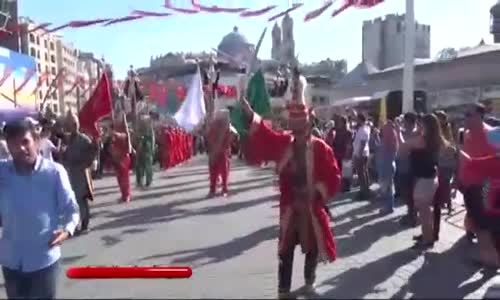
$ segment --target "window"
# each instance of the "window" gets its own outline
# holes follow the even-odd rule
[[[48,55],[49,54],[45,53],[44,54],[45,61],[48,61]]]
[[[44,47],[47,48],[48,48],[48,41],[44,39]]]
[[[54,91],[52,94],[52,98],[55,100],[57,100],[57,93]]]
[[[30,33],[32,34],[29,34],[29,40],[31,43],[35,43],[35,38],[34,34]]]
[[[38,62],[37,67],[37,71],[40,72],[41,72],[41,66]]]
[[[39,91],[39,99],[42,100],[43,100],[43,92],[41,91]],[[42,103],[40,103],[40,111],[42,108]]]
[[[43,107],[43,105],[41,102],[39,105],[39,111],[42,111]],[[41,95],[41,91],[40,94]],[[40,97],[41,100],[41,96]]]
[[[36,44],[39,45],[40,45],[40,38],[38,37],[36,37]]]
[[[50,59],[52,63],[56,63],[56,60],[54,55],[52,55],[51,54]]]
[[[50,50],[55,50],[54,43],[52,42],[50,42]]]
[[[48,73],[49,72],[49,68],[48,65],[45,65],[45,72]]]
[[[57,74],[56,69],[55,67],[52,67],[51,70],[52,75],[56,75]]]
[[[36,50],[34,48],[30,48],[30,54],[32,57],[36,57]]]
[[[57,104],[53,104],[53,112],[57,114],[58,112],[58,108]]]
[[[37,50],[37,58],[40,59],[40,52],[41,51]]]

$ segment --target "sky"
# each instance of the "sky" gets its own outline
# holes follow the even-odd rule
[[[259,58],[271,58],[271,39],[270,30],[274,24],[266,21],[272,14],[288,8],[289,0],[200,0],[201,5],[213,5],[259,9],[273,4],[280,5],[278,9],[264,16],[253,18],[241,18],[237,15],[203,13],[192,15],[174,15],[164,18],[147,18],[126,23],[116,24],[108,27],[96,26],[84,28],[63,30],[59,32],[65,40],[73,43],[77,48],[95,53],[98,58],[104,57],[107,62],[112,64],[117,79],[124,77],[131,64],[136,68],[149,66],[150,57],[171,52],[195,52],[208,51],[217,47],[223,36],[232,31],[234,26],[238,26],[240,33],[244,34],[251,43],[256,43],[265,27],[270,27],[259,52]],[[386,0],[378,6],[368,9],[350,8],[334,18],[330,17],[333,8],[314,20],[304,23],[303,19],[306,13],[322,5],[325,0],[304,0],[304,6],[290,14],[294,20],[294,35],[297,53],[301,63],[308,63],[327,59],[347,59],[349,71],[361,61],[361,34],[363,21],[391,14],[404,14],[406,0]],[[436,55],[441,49],[449,47],[458,48],[477,45],[482,38],[488,43],[492,43],[492,37],[489,33],[490,20],[489,9],[497,0],[415,0],[415,18],[419,23],[431,25],[431,55]],[[55,26],[76,20],[88,20],[100,18],[113,18],[127,16],[132,9],[160,12],[168,12],[162,7],[164,0],[21,0],[19,4],[19,16],[28,16],[38,23],[51,22]],[[190,0],[172,0],[174,6],[189,8]],[[336,0],[334,7],[339,7],[344,0]]]

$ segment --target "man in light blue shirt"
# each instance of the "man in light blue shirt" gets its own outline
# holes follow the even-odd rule
[[[6,161],[0,161],[0,215],[3,225],[3,233],[0,242],[0,262],[4,276],[6,292],[9,299],[54,299],[56,294],[59,260],[61,256],[60,244],[74,233],[75,229],[79,222],[79,209],[66,171],[63,166],[42,157],[39,150],[39,135],[36,123],[31,119],[25,119],[10,123],[5,126],[4,132],[12,160]]]

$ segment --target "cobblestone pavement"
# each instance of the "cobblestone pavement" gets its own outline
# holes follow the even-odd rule
[[[229,198],[205,199],[208,175],[205,158],[201,157],[174,169],[155,173],[154,185],[147,191],[134,190],[134,200],[129,204],[118,204],[118,190],[114,177],[109,177],[96,182],[96,201],[92,205],[92,230],[89,234],[69,240],[64,245],[63,267],[95,265],[189,265],[193,267],[193,276],[189,280],[70,280],[61,275],[59,296],[63,298],[276,298],[277,274],[277,192],[271,168],[265,169],[249,168],[233,160],[231,179],[231,194]],[[455,215],[445,217],[442,227],[441,239],[434,250],[422,256],[410,249],[413,235],[419,232],[415,229],[402,229],[397,222],[405,210],[400,206],[393,215],[383,216],[378,213],[382,203],[350,200],[347,194],[331,202],[330,206],[335,216],[334,230],[338,241],[339,258],[334,264],[319,266],[317,279],[319,298],[480,298],[496,278],[484,278],[479,271],[467,262],[467,258],[477,254],[477,248],[462,239],[463,208],[457,203]],[[293,283],[295,289],[302,285],[303,257],[297,247]],[[1,288],[0,298],[6,296]]]

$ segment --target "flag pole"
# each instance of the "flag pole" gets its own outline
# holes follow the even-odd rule
[[[414,103],[414,69],[415,47],[415,25],[414,4],[414,0],[406,0],[405,27],[405,58],[403,80],[403,112],[413,112],[414,108],[413,101]]]

